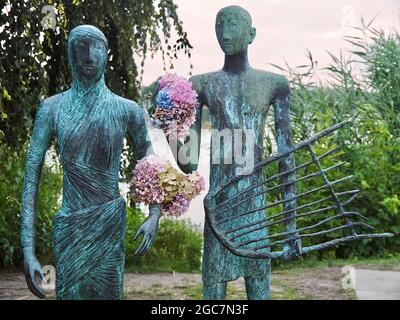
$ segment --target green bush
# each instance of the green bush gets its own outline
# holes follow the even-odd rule
[[[21,203],[25,163],[27,154],[25,145],[19,152],[6,147],[0,143],[0,268],[8,268],[21,266],[22,260],[22,253],[20,241],[20,223]],[[50,263],[52,259],[51,241],[52,219],[53,215],[57,212],[62,183],[62,173],[55,167],[50,167],[45,165],[43,168],[37,204],[37,215],[36,230],[37,234],[36,241],[36,254],[43,262]]]
[[[125,246],[126,254],[126,264],[127,270],[134,272],[166,272],[170,271],[185,272],[198,272],[200,268],[202,241],[201,235],[197,228],[187,222],[183,221],[166,218],[161,219],[156,240],[153,247],[150,252],[138,258],[133,256],[140,243],[141,237],[134,242],[132,239],[141,222],[144,220],[144,216],[139,209],[127,208],[127,226]]]
[[[308,67],[290,68],[286,70],[292,82],[292,116],[293,132],[296,142],[304,140],[311,135],[343,120],[352,119],[351,123],[332,137],[317,143],[313,149],[320,155],[340,145],[342,150],[334,158],[325,160],[323,164],[325,168],[342,160],[349,164],[341,169],[330,173],[331,180],[350,174],[354,175],[354,179],[337,187],[337,191],[360,189],[362,193],[346,208],[361,213],[369,219],[368,223],[376,229],[371,232],[392,232],[396,236],[392,238],[366,240],[343,244],[329,250],[312,254],[320,258],[337,257],[335,258],[386,256],[397,253],[400,246],[400,240],[397,236],[400,232],[400,129],[399,113],[400,71],[399,67],[400,55],[400,36],[395,32],[388,35],[369,27],[364,27],[364,37],[352,37],[349,41],[356,47],[348,58],[331,55],[332,61],[328,69],[328,85],[315,84],[312,80],[316,70],[313,57],[309,54],[310,63]],[[298,183],[298,193],[322,185],[322,180]],[[342,233],[336,233],[303,242],[306,246],[339,237]],[[299,225],[311,225],[322,219],[322,215],[299,219]],[[322,191],[308,197],[307,202],[328,196]],[[310,160],[305,153],[299,153],[296,158],[297,164]],[[308,173],[317,169],[310,166]]]

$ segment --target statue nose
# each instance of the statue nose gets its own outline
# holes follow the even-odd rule
[[[230,34],[228,33],[224,33],[223,36],[223,41],[226,42],[230,41],[232,38]]]
[[[90,63],[94,62],[94,52],[89,46],[86,53],[86,59],[85,59],[86,61],[84,62]]]

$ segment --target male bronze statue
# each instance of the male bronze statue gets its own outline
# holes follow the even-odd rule
[[[210,111],[212,129],[221,132],[240,130],[250,132],[243,144],[252,148],[243,148],[243,157],[254,157],[253,163],[259,163],[262,159],[266,117],[271,104],[274,108],[278,150],[282,152],[288,149],[292,144],[289,110],[289,83],[284,76],[252,68],[248,60],[248,46],[255,40],[256,33],[250,14],[243,8],[236,6],[229,6],[220,10],[217,15],[215,27],[218,42],[225,55],[223,70],[194,76],[191,79],[194,88],[198,94],[199,107],[196,115],[196,121],[192,129],[200,138],[202,109],[205,104]],[[205,299],[224,299],[226,295],[227,283],[244,276],[248,299],[270,299],[270,259],[251,259],[232,254],[217,240],[206,221],[204,233],[204,247],[202,273]],[[215,163],[214,158],[224,159],[227,153],[233,153],[231,147],[234,143],[219,142],[220,136],[213,134],[211,140],[210,189],[205,201],[213,197],[213,193],[230,178],[238,175],[241,167],[235,163],[227,164],[221,160]],[[256,184],[263,178],[259,172],[247,172],[238,186],[229,187],[218,197],[219,202],[229,199],[242,190]],[[265,210],[260,210],[250,218],[248,217],[227,222],[232,229],[245,221],[248,223],[265,218]],[[190,172],[197,169],[196,161],[188,162],[178,156],[177,161],[183,172]],[[289,170],[295,166],[293,156],[289,155],[279,163],[280,171]],[[288,198],[295,194],[295,184],[288,183],[282,191],[282,198]],[[267,236],[268,228],[263,228],[249,236],[249,240],[255,237]],[[220,214],[220,219],[227,218],[234,213],[231,209],[224,212],[209,212],[213,216]],[[257,206],[262,207],[265,202],[265,194],[251,199]],[[300,241],[296,241],[287,246],[287,252],[297,250],[301,245]],[[289,201],[283,206],[288,210],[295,207],[295,201]],[[293,220],[285,225],[287,232],[295,229]],[[282,184],[294,178],[294,173],[281,178]],[[199,148],[200,142],[191,138],[186,140],[185,147],[196,141]],[[183,145],[177,141],[180,151]],[[234,210],[246,209],[242,206]],[[176,152],[175,156],[183,153]]]
[[[35,255],[35,234],[36,200],[41,172],[46,152],[55,136],[58,145],[63,172],[63,193],[61,209],[55,214],[53,229],[53,242],[56,267],[56,299],[122,299],[125,254],[124,245],[126,214],[126,203],[119,193],[119,168],[124,138],[127,132],[132,139],[138,159],[152,152],[151,145],[146,138],[147,132],[142,109],[135,103],[118,96],[110,91],[105,85],[104,74],[108,58],[108,45],[104,34],[94,26],[82,25],[71,30],[68,40],[68,51],[72,74],[72,86],[69,90],[42,101],[36,117],[26,165],[22,205],[22,225],[21,236],[24,256],[25,276],[29,288],[37,297],[44,298],[45,294],[38,284],[35,275],[43,275],[42,268]],[[149,218],[141,225],[135,236],[143,235],[143,241],[135,254],[141,255],[150,248],[156,235],[160,214],[160,205],[151,205]]]

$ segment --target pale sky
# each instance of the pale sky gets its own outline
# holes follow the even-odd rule
[[[360,26],[361,15],[368,21],[379,14],[373,26],[388,30],[392,28],[400,29],[400,0],[394,0],[250,0],[174,0],[178,7],[178,13],[190,40],[194,48],[192,52],[192,62],[194,66],[194,74],[218,70],[222,67],[224,56],[217,42],[214,29],[215,16],[222,7],[233,4],[242,6],[249,11],[253,19],[253,24],[257,31],[257,36],[254,42],[249,48],[250,64],[256,68],[279,72],[268,63],[283,65],[286,59],[291,66],[301,65],[307,62],[305,50],[310,49],[319,66],[324,68],[329,62],[327,50],[335,54],[339,53],[340,48],[345,48],[349,46],[342,40],[343,36],[356,32],[350,26]],[[154,60],[148,59],[146,63],[143,84],[147,85],[163,74],[161,58],[157,56]],[[175,72],[187,77],[189,70],[189,60],[182,54],[179,60],[175,64]]]

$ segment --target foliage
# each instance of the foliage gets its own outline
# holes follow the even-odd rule
[[[22,252],[20,240],[20,225],[21,199],[23,186],[24,168],[27,154],[25,145],[19,153],[0,142],[0,268],[6,268],[21,265],[22,261]],[[62,182],[62,175],[56,166],[51,167],[46,164],[43,168],[37,203],[37,214],[36,231],[38,235],[36,238],[36,254],[42,259],[50,262],[52,258],[51,243],[52,218],[58,207],[58,203]]]
[[[348,163],[341,169],[330,172],[329,176],[331,180],[353,173],[354,179],[337,187],[338,191],[361,189],[361,193],[349,207],[369,218],[368,223],[375,228],[374,232],[391,232],[398,236],[400,232],[400,165],[400,153],[399,116],[400,102],[399,97],[400,87],[398,63],[400,59],[400,37],[395,31],[387,36],[384,32],[373,29],[370,25],[363,24],[360,29],[365,37],[348,37],[349,42],[354,48],[347,59],[342,53],[337,57],[331,53],[331,65],[325,70],[328,74],[328,85],[317,85],[313,80],[317,70],[311,53],[309,53],[309,65],[296,68],[279,68],[287,73],[292,82],[292,112],[293,134],[297,142],[305,139],[311,135],[345,119],[352,119],[351,124],[331,138],[318,143],[314,150],[320,155],[338,146],[342,146],[342,151],[333,159],[323,161],[324,168],[341,161]],[[358,256],[366,257],[381,256],[397,252],[400,245],[400,240],[396,236],[389,239],[364,240],[349,244],[344,244],[330,250],[317,253],[314,256],[343,258]],[[298,183],[298,193],[323,185],[323,181],[314,180]],[[340,232],[309,241],[303,243],[308,245],[330,240],[341,235]],[[301,218],[300,226],[314,224],[323,218],[321,216]],[[307,203],[327,196],[326,192],[320,191],[308,198]],[[310,160],[305,153],[298,153],[296,163],[303,163]],[[305,175],[317,169],[311,167]],[[300,205],[306,203],[299,200]]]
[[[45,0],[2,0],[0,6],[0,116],[6,114],[8,120],[0,123],[0,134],[5,135],[5,144],[17,148],[28,139],[39,100],[65,90],[69,87],[71,74],[69,69],[67,55],[67,38],[70,30],[80,24],[92,24],[99,27],[105,34],[109,42],[109,61],[105,79],[112,91],[127,98],[134,99],[139,98],[139,83],[146,56],[161,51],[165,64],[164,69],[177,58],[180,51],[190,56],[191,46],[177,14],[176,6],[172,0],[147,1],[125,1],[115,0],[109,1],[63,0],[59,1]],[[49,16],[41,12],[45,5],[52,5],[56,10],[56,29],[45,29],[42,24]],[[132,167],[132,163],[123,162],[121,174],[129,180]],[[129,146],[125,152],[130,160],[135,158]],[[129,139],[128,146],[132,145]]]
[[[200,268],[202,242],[202,238],[200,233],[194,226],[187,222],[179,220],[167,218],[162,218],[158,231],[157,237],[153,247],[150,252],[139,258],[133,256],[140,243],[140,238],[133,243],[132,239],[141,222],[144,220],[144,215],[137,209],[128,208],[127,215],[127,226],[125,246],[126,252],[126,266],[129,271],[138,272],[168,272],[172,271],[181,272],[198,272]]]
[[[395,29],[388,34],[383,31],[371,27],[371,21],[367,26],[363,21],[363,28],[359,29],[362,33],[362,36],[356,37],[351,37],[348,41],[359,49],[352,51],[366,71],[366,77],[364,83],[360,84],[365,86],[365,90],[369,93],[368,97],[373,105],[381,112],[385,120],[388,124],[390,131],[398,137],[400,134],[400,65],[399,59],[400,55],[400,34]]]

